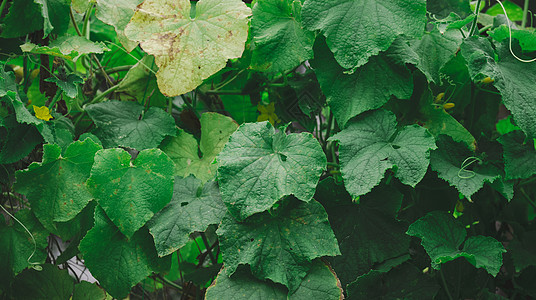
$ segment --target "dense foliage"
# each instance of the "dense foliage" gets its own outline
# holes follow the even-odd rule
[[[536,257],[536,38],[527,0],[523,8],[509,2],[462,0],[259,0],[248,3],[231,0],[0,0],[0,205],[0,297],[7,299],[104,299],[108,298],[255,299],[524,299],[535,297]]]

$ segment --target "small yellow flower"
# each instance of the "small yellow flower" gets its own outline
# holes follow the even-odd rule
[[[42,120],[49,121],[52,117],[49,110],[47,106],[38,107],[34,105],[33,104],[33,108],[35,113],[35,117]]]
[[[270,104],[266,105],[258,104],[257,108],[259,112],[261,112],[257,119],[258,122],[267,121],[267,120],[273,125],[277,124],[280,120],[276,114],[275,111],[275,104],[276,103],[272,102]]]
[[[480,82],[480,83],[485,84],[489,84],[494,82],[494,79],[490,78],[491,77],[487,77],[483,79]]]
[[[448,103],[443,104],[443,108],[446,110],[450,109],[456,106],[455,105],[455,104],[450,102]]]

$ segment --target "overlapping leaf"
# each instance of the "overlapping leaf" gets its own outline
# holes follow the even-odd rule
[[[438,176],[448,182],[453,186],[462,194],[469,199],[475,193],[482,188],[485,182],[491,183],[500,178],[500,174],[496,168],[486,163],[481,160],[463,144],[453,141],[451,137],[445,136],[440,136],[437,140],[438,150],[432,151],[430,161],[432,170],[438,172]]]
[[[534,140],[529,139],[525,143],[525,135],[520,131],[514,131],[500,137],[499,140],[502,145],[504,150],[503,154],[504,156],[506,177],[509,179],[528,178],[536,173],[536,149],[534,145]]]
[[[123,149],[105,149],[96,153],[95,162],[91,171],[91,176],[87,182],[88,188],[111,220],[128,239],[171,200],[173,189],[173,166],[171,160],[159,149],[142,150],[131,164],[131,156]]]
[[[88,203],[93,197],[87,189],[85,183],[89,176],[94,160],[94,155],[101,147],[90,139],[83,141],[77,141],[68,146],[64,154],[61,154],[61,148],[57,145],[48,144],[44,145],[43,161],[39,163],[33,162],[27,170],[17,172],[17,181],[15,188],[18,192],[25,195],[31,204],[32,210],[43,225],[50,231],[54,231],[55,227],[54,222],[63,222],[73,219]]]
[[[175,181],[172,200],[166,207],[159,212],[148,222],[147,226],[154,239],[157,251],[159,256],[165,256],[183,247],[189,240],[189,234],[196,232],[204,232],[210,224],[219,224],[226,212],[225,206],[221,200],[218,187],[214,181],[210,181],[203,185],[201,181],[191,176],[184,178],[175,177]]]
[[[484,268],[491,276],[496,276],[502,264],[502,253],[507,252],[500,242],[491,237],[483,236],[473,236],[465,240],[467,234],[463,224],[446,212],[434,211],[421,218],[409,226],[407,234],[422,239],[422,245],[430,257],[434,268],[439,268],[440,264],[450,261],[460,257],[464,257],[473,265],[477,268]],[[463,249],[459,249],[462,243],[464,243]]]
[[[169,268],[169,257],[165,258],[158,258],[151,236],[146,228],[138,231],[129,239],[125,238],[101,208],[97,207],[95,211],[95,225],[86,235],[80,244],[80,250],[84,257],[85,264],[94,276],[110,295],[115,298],[122,299],[127,297],[132,286],[138,283],[152,273]]]
[[[464,57],[468,62],[469,70],[473,81],[478,81],[486,77],[491,77],[494,81],[494,86],[498,89],[501,94],[503,103],[511,112],[517,125],[530,137],[536,137],[536,103],[534,95],[534,91],[532,87],[536,81],[536,63],[524,63],[519,61],[510,54],[507,40],[496,46],[497,51],[494,51],[490,43],[487,39],[474,37],[465,40],[461,47],[462,53]],[[514,47],[514,52],[519,53],[519,47]]]
[[[24,228],[18,222],[11,220],[12,225],[8,226],[5,222],[4,217],[0,217],[0,242],[2,246],[0,249],[0,255],[2,258],[0,261],[0,278],[2,278],[2,282],[0,282],[0,287],[4,288],[8,288],[15,275],[34,264],[44,263],[47,256],[46,249],[48,243],[47,239],[48,233],[33,215],[30,210],[22,210],[14,215],[32,233],[36,243],[36,252],[34,253],[34,245],[32,239]]]
[[[34,2],[40,6],[41,10],[41,14],[43,22],[43,30],[44,36],[42,37],[47,37],[51,33],[60,35],[66,32],[69,26],[69,20],[70,0],[34,0]]]
[[[411,55],[411,50],[401,38],[387,52],[371,57],[366,64],[358,68],[354,74],[347,74],[343,68],[338,65],[326,44],[320,41],[315,42],[315,58],[311,63],[315,70],[316,76],[328,103],[339,125],[344,127],[351,118],[365,111],[380,108],[393,96],[402,99],[409,99],[413,90],[413,84],[411,72],[403,65],[407,62],[417,63],[417,57]]]
[[[396,214],[402,203],[402,195],[393,188],[385,187],[378,187],[368,194],[360,198],[358,203],[353,202],[351,196],[344,192],[340,196],[338,186],[334,184],[332,180],[326,179],[320,183],[315,196],[326,206],[330,222],[337,238],[342,255],[329,259],[344,286],[354,280],[358,276],[362,275],[375,266],[394,258],[402,257],[409,253],[409,239],[405,233],[407,226],[396,219]]]
[[[114,26],[118,39],[128,52],[132,51],[137,46],[137,42],[129,40],[125,35],[124,31],[127,25],[134,14],[136,7],[144,0],[96,0],[97,7],[96,12],[96,17],[105,23]]]
[[[313,49],[314,33],[303,29],[301,22],[301,12],[302,2],[299,0],[287,0],[281,1],[275,0],[257,1],[252,12],[253,14],[251,28],[255,45],[252,58],[252,63],[257,69],[273,73],[279,73],[293,68],[313,56]]]
[[[255,213],[262,212],[272,207],[281,197],[292,194],[302,201],[310,201],[314,194],[315,188],[320,176],[326,165],[326,158],[318,141],[309,133],[292,134],[288,135],[281,131],[276,132],[272,125],[268,122],[242,124],[231,137],[218,157],[218,178],[223,200],[232,215],[237,219],[242,220]]]
[[[120,146],[133,148],[138,150],[142,150],[157,147],[167,135],[174,136],[176,131],[174,119],[168,114],[161,109],[156,107],[151,107],[144,113],[144,106],[134,102],[112,101],[108,101],[91,105],[85,108],[87,112],[93,120],[98,128],[97,135],[102,142],[105,148]]]
[[[332,256],[340,254],[336,240],[328,221],[326,212],[318,202],[314,201],[307,203],[295,201],[293,207],[286,207],[280,210],[278,215],[272,215],[267,212],[253,216],[243,223],[239,223],[230,215],[225,216],[217,232],[219,237],[223,260],[226,266],[228,275],[232,275],[240,264],[248,264],[255,276],[260,279],[269,279],[277,283],[281,283],[288,287],[291,293],[297,290],[301,282],[311,267],[311,261],[316,258],[324,256]]]
[[[200,117],[201,131],[201,138],[199,144],[192,135],[181,129],[178,134],[162,147],[162,150],[172,159],[175,164],[174,175],[184,177],[192,174],[201,181],[205,182],[211,179],[216,175],[217,165],[212,162],[220,152],[238,126],[231,118],[217,113],[205,113]]]
[[[429,163],[429,151],[437,148],[434,139],[427,130],[417,125],[407,126],[397,131],[397,124],[395,115],[391,112],[383,110],[377,110],[360,115],[341,132],[331,137],[330,140],[339,141],[341,172],[345,181],[346,188],[352,196],[359,196],[367,193],[382,180],[386,170],[396,167],[395,177],[399,178],[401,182],[414,187],[425,176]]]
[[[342,291],[338,284],[337,277],[329,267],[317,259],[301,283],[299,288],[293,293],[287,294],[287,290],[282,286],[269,281],[262,281],[252,276],[250,272],[244,267],[239,268],[230,278],[223,269],[208,290],[205,299],[209,300],[214,299],[235,299],[239,300],[256,299],[269,299],[276,300],[280,299],[299,300],[314,299],[337,300],[342,298]]]
[[[70,276],[67,270],[59,270],[58,267],[51,264],[44,264],[41,271],[29,269],[19,275],[13,285],[12,290],[13,294],[20,299],[69,299],[73,290],[74,284],[75,283],[74,278]]]
[[[354,69],[365,64],[370,57],[388,49],[398,35],[404,35],[409,38],[417,38],[422,36],[425,23],[426,5],[425,0],[306,0],[303,6],[302,14],[304,27],[311,31],[320,30],[326,37],[327,43],[339,64],[346,69]]]
[[[139,6],[125,30],[126,36],[132,40],[139,41],[142,48],[148,53],[154,55],[159,69],[156,76],[160,90],[167,96],[175,96],[191,91],[201,84],[204,80],[224,67],[228,59],[241,57],[247,37],[248,25],[247,17],[251,14],[251,10],[239,0],[202,0],[196,3],[195,10],[195,15],[191,16],[191,5],[189,0],[147,0]]]

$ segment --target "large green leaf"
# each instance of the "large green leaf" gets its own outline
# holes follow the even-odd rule
[[[469,4],[470,0],[427,0],[427,11],[431,13],[440,18],[444,18],[448,16],[453,12],[462,17],[463,18],[472,13],[471,9]]]
[[[340,254],[336,240],[328,221],[327,215],[323,207],[316,200],[306,203],[294,200],[289,207],[285,206],[278,210],[276,214],[264,213],[255,215],[242,223],[237,222],[230,214],[225,216],[217,232],[219,237],[223,260],[226,266],[228,275],[232,275],[240,264],[248,264],[256,277],[260,279],[269,279],[277,283],[281,283],[288,287],[292,293],[297,289],[311,267],[311,261],[316,258],[324,256],[332,256]]]
[[[146,0],[137,9],[125,30],[126,36],[132,40],[139,41],[142,48],[148,53],[154,55],[159,69],[157,76],[158,84],[162,93],[168,96],[175,96],[191,91],[201,84],[204,80],[224,67],[228,59],[240,57],[243,51],[248,32],[248,17],[252,11],[240,0],[202,0],[196,3],[193,16],[190,1],[186,0]]]
[[[536,174],[536,150],[533,139],[529,139],[525,143],[525,136],[521,131],[517,130],[509,133],[500,137],[499,141],[502,145],[504,150],[503,154],[505,163],[505,167],[506,177],[509,179],[524,179]]]
[[[515,239],[511,241],[508,245],[508,250],[511,255],[516,272],[520,272],[524,269],[530,266],[536,266],[536,231],[528,231],[521,234]]]
[[[384,273],[374,270],[358,278],[348,286],[348,293],[349,299],[424,299],[433,299],[439,289],[439,285],[431,278],[422,273],[413,265],[406,263],[386,273]]]
[[[449,60],[453,58],[461,43],[463,37],[460,31],[455,29],[447,30],[443,33],[440,33],[438,29],[434,28],[431,32],[425,32],[422,38],[412,41],[412,49],[418,54],[419,58],[417,66],[426,76],[429,81],[437,84],[441,84],[440,72],[442,68]]]
[[[33,269],[29,269],[20,274],[16,279],[12,287],[12,292],[17,299],[69,299],[72,293],[74,285],[74,278],[70,276],[67,270],[60,270],[58,267],[51,264],[43,264],[42,270],[38,271]]]
[[[397,36],[404,35],[409,38],[417,38],[423,35],[425,24],[426,5],[425,0],[305,0],[302,12],[304,26],[310,30],[320,30],[326,37],[328,46],[334,54],[336,60],[344,69],[354,69],[366,63],[370,57],[388,49]]]
[[[156,107],[151,107],[145,113],[144,106],[134,102],[112,101],[107,101],[100,103],[91,105],[85,108],[86,111],[93,120],[98,128],[96,134],[103,143],[105,148],[118,146],[134,148],[134,149],[141,150],[157,147],[165,137],[169,135],[174,136],[176,132],[175,123],[173,118],[161,109]]]
[[[398,221],[396,215],[402,204],[402,195],[395,189],[386,186],[378,187],[368,194],[360,198],[358,203],[353,202],[351,197],[346,192],[338,193],[339,187],[330,180],[326,179],[320,183],[315,197],[325,205],[328,213],[330,223],[337,238],[342,255],[330,259],[331,264],[337,273],[343,286],[354,280],[357,276],[367,273],[371,268],[394,258],[401,257],[409,253],[409,244],[410,240],[405,233],[407,225]]]
[[[397,123],[395,115],[391,112],[383,110],[379,110],[361,114],[341,132],[329,138],[339,142],[341,170],[347,190],[354,196],[366,194],[381,181],[386,170],[396,167],[395,176],[403,183],[413,187],[425,176],[429,163],[429,151],[437,148],[434,139],[426,129],[417,125],[407,126],[397,131]]]
[[[239,300],[258,299],[283,300],[287,299],[292,300],[308,300],[312,299],[335,300],[342,299],[342,290],[338,285],[338,281],[336,276],[330,268],[319,260],[316,260],[296,291],[287,295],[287,290],[281,285],[268,281],[263,281],[256,278],[244,267],[240,267],[230,278],[226,273],[225,269],[222,270],[211,286],[207,290],[205,299],[209,300],[214,299],[232,299]]]
[[[22,51],[37,54],[43,54],[60,57],[75,61],[82,55],[92,53],[102,53],[111,50],[101,43],[95,43],[83,37],[77,36],[63,36],[51,42],[48,46],[40,46],[29,42],[20,46]]]
[[[157,272],[164,269],[169,268],[170,262],[169,257],[163,258],[158,257],[148,230],[144,228],[135,233],[130,239],[125,238],[100,207],[95,210],[95,226],[89,231],[81,242],[79,247],[84,259],[85,264],[93,275],[105,289],[107,292],[115,298],[122,299],[127,297],[132,286],[144,279],[153,272]]]
[[[255,45],[252,58],[252,63],[255,68],[261,70],[274,73],[282,72],[293,68],[313,56],[313,51],[312,47],[314,39],[314,33],[303,29],[301,22],[301,12],[302,2],[299,0],[266,0],[256,2],[252,12],[253,14],[251,28]]]
[[[510,30],[511,30],[511,35],[513,39],[517,39],[522,50],[529,52],[536,51],[536,32],[528,30],[520,30],[510,29],[506,24],[504,24],[491,31],[488,31],[488,35],[498,42],[501,42],[510,38]]]
[[[407,234],[422,239],[421,243],[424,248],[430,257],[434,268],[439,268],[440,264],[448,262],[460,257],[465,257],[471,264],[477,268],[484,268],[491,276],[496,276],[502,264],[502,253],[507,252],[500,242],[491,237],[483,236],[473,236],[465,240],[467,234],[464,225],[447,212],[438,211],[434,211],[419,219],[409,226]],[[460,245],[465,241],[463,249],[460,249]]]
[[[88,188],[109,217],[124,235],[129,238],[171,200],[173,189],[173,166],[171,161],[160,149],[152,149],[141,151],[133,162],[129,153],[121,149],[105,149],[97,152],[95,156],[95,162],[91,171],[91,176],[87,182]]]
[[[35,162],[30,165],[27,170],[17,171],[16,191],[27,196],[34,213],[44,226],[51,231],[55,230],[54,222],[63,222],[73,219],[88,203],[93,197],[87,189],[85,183],[89,176],[96,152],[103,148],[90,139],[83,141],[77,141],[68,146],[64,154],[61,154],[61,148],[57,145],[47,144],[43,146],[43,161],[39,163]]]
[[[524,63],[519,61],[510,54],[507,40],[496,46],[497,51],[495,52],[488,39],[472,37],[465,40],[461,47],[462,53],[465,58],[468,62],[469,70],[473,81],[478,81],[486,77],[494,79],[494,86],[498,89],[502,96],[502,100],[504,104],[511,112],[517,125],[530,137],[536,137],[536,95],[535,97],[533,86],[536,81],[536,63]],[[519,47],[514,47],[513,52],[519,53]]]
[[[0,263],[0,279],[1,277],[0,287],[7,288],[10,284],[15,275],[34,264],[39,264],[44,263],[47,256],[46,248],[48,244],[47,238],[49,234],[42,226],[39,222],[33,215],[30,210],[21,210],[14,215],[32,234],[36,244],[34,248],[33,240],[25,229],[15,220],[11,220],[9,226],[5,222],[4,217],[0,217],[0,253],[1,258]],[[34,254],[34,249],[37,251]]]
[[[150,233],[154,238],[157,251],[159,256],[165,256],[181,248],[189,241],[189,237],[191,233],[205,231],[210,224],[219,224],[225,214],[226,210],[225,206],[221,200],[217,184],[213,181],[209,181],[203,185],[201,181],[191,176],[184,178],[175,177],[175,181],[172,200],[166,207],[159,212],[147,223]]]
[[[404,41],[400,40],[386,52],[372,57],[366,64],[358,68],[354,74],[347,74],[343,68],[336,62],[326,43],[318,41],[315,44],[315,58],[311,63],[315,70],[316,76],[328,103],[339,125],[344,127],[351,118],[365,111],[380,108],[393,96],[402,99],[409,99],[413,90],[413,82],[411,72],[404,66],[406,62],[417,62],[416,57],[401,57],[400,52],[411,51]]]
[[[16,162],[26,156],[34,149],[36,145],[42,142],[42,137],[35,127],[30,125],[17,123],[14,115],[11,115],[3,119],[3,124],[0,124],[0,164],[4,164]]]
[[[72,300],[106,300],[107,293],[100,287],[94,283],[91,283],[87,281],[82,281],[75,285],[73,291]]]
[[[238,125],[229,117],[216,113],[205,113],[200,117],[201,131],[201,136],[199,144],[196,139],[192,135],[181,129],[178,134],[162,147],[162,150],[172,159],[175,164],[174,175],[184,177],[192,174],[201,181],[205,182],[211,179],[216,175],[217,164],[212,163],[228,141],[232,133],[237,129]]]
[[[310,201],[313,197],[318,180],[326,165],[326,158],[318,141],[309,133],[291,134],[287,135],[282,131],[277,132],[269,122],[243,124],[232,135],[217,159],[218,163],[218,178],[223,200],[232,215],[237,219],[242,220],[255,213],[262,212],[272,207],[281,197],[292,194],[302,201]]]
[[[500,174],[496,168],[489,164],[483,162],[476,157],[474,152],[470,151],[465,144],[454,142],[450,136],[440,136],[437,140],[438,149],[432,152],[430,158],[431,169],[438,172],[438,176],[448,182],[458,190],[461,194],[470,199],[472,195],[482,188],[485,182],[491,183],[500,178]]]
[[[137,42],[129,40],[125,35],[124,31],[127,25],[134,14],[136,7],[144,0],[96,0],[97,7],[96,12],[96,17],[105,23],[114,26],[118,39],[128,52],[132,51],[137,46]]]

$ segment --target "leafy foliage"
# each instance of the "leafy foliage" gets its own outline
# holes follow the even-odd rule
[[[535,297],[536,255],[536,97],[536,39],[530,18],[535,7],[503,0],[508,18],[498,2],[451,0],[8,0],[0,1],[0,291],[1,299],[179,299],[527,299]]]

